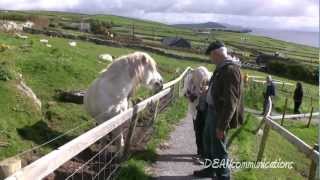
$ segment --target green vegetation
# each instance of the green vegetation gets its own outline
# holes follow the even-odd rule
[[[56,90],[77,90],[86,89],[102,69],[106,67],[108,63],[103,63],[98,60],[98,55],[105,53],[109,53],[117,57],[135,51],[131,49],[101,46],[86,42],[79,42],[77,47],[72,48],[68,44],[68,40],[59,38],[50,38],[49,42],[53,47],[49,48],[38,41],[46,36],[36,36],[30,35],[28,40],[17,39],[7,34],[0,33],[1,43],[8,44],[12,48],[2,52],[0,57],[1,77],[9,81],[1,82],[0,96],[3,97],[0,102],[1,107],[0,116],[1,141],[11,143],[6,147],[0,147],[0,159],[11,156],[37,145],[41,144],[58,135],[83,123],[85,124],[78,130],[68,135],[71,137],[53,145],[49,145],[44,148],[46,152],[77,136],[92,126],[92,120],[84,111],[82,106],[58,102],[55,98],[56,94]],[[187,61],[181,61],[150,53],[156,60],[160,72],[167,81],[173,79],[176,74],[177,69],[183,70],[188,66],[196,67],[198,63],[190,63]],[[42,112],[36,111],[32,102],[17,90],[15,81],[18,73],[21,73],[26,83],[35,93],[42,103]]]
[[[55,98],[56,90],[75,90],[86,89],[102,69],[109,64],[98,61],[98,54],[107,53],[117,57],[135,51],[134,49],[102,46],[80,40],[77,47],[69,47],[67,39],[57,38],[49,38],[52,49],[39,42],[40,39],[49,37],[38,35],[28,35],[30,39],[24,40],[15,38],[8,34],[0,33],[0,44],[10,45],[10,48],[0,52],[0,122],[0,142],[8,142],[8,146],[0,147],[0,159],[6,158],[40,144],[81,124],[80,128],[61,139],[40,149],[39,154],[46,153],[79,135],[92,127],[93,121],[84,111],[82,106],[60,102]],[[277,51],[284,54],[295,62],[300,62],[290,72],[290,76],[278,73],[272,78],[294,84],[297,79],[302,80],[306,97],[301,108],[303,112],[309,112],[312,106],[318,110],[318,87],[310,83],[311,78],[299,72],[311,73],[311,68],[307,71],[300,71],[300,66],[307,64],[314,68],[318,60],[318,49],[306,46],[241,33],[213,31],[210,37],[194,33],[190,30],[177,28],[159,23],[109,15],[91,15],[55,12],[31,11],[22,12],[10,11],[6,13],[0,11],[0,19],[11,19],[16,20],[35,16],[50,20],[51,28],[60,30],[59,23],[79,22],[84,19],[111,24],[113,33],[127,35],[131,33],[133,24],[135,28],[135,35],[145,42],[172,53],[187,56],[205,58],[201,53],[210,41],[217,39],[225,41],[228,47],[240,55],[241,60],[253,61],[258,53],[272,54]],[[129,161],[124,164],[120,176],[123,179],[148,179],[149,175],[145,168],[156,158],[156,147],[168,137],[173,125],[185,115],[186,103],[183,99],[179,99],[165,111],[158,116],[155,126],[155,131],[151,140],[142,154],[134,154]],[[309,161],[290,144],[277,134],[271,130],[265,155],[269,159],[281,159],[295,162],[294,169],[248,169],[235,172],[235,179],[284,179],[289,176],[298,179],[306,178]],[[236,135],[230,148],[234,155],[241,161],[255,160],[258,148],[260,137],[252,133],[260,121],[248,114],[246,123],[238,132],[231,131],[229,136]],[[209,64],[175,59],[153,53],[149,53],[157,62],[159,70],[167,82],[175,77],[178,68],[180,73],[187,67],[205,66],[212,71],[215,67]],[[285,121],[285,127],[312,146],[317,138],[318,127],[313,125],[309,128],[305,128],[305,123],[300,123]],[[256,109],[261,110],[263,100],[262,93],[265,87],[260,84],[250,84],[246,90],[245,101],[246,106]],[[191,52],[178,49],[169,49],[162,47],[160,42],[163,36],[182,36],[191,41],[194,48]],[[291,113],[293,109],[292,94],[295,86],[285,86],[277,85],[277,96],[274,101],[275,111],[282,112],[286,96],[289,104],[287,112]],[[22,74],[27,85],[31,87],[42,103],[42,112],[37,111],[30,99],[26,97],[16,88],[18,73]],[[252,70],[242,69],[243,74],[261,76],[266,77],[267,73]],[[84,33],[68,29],[68,33],[83,34]],[[141,91],[138,96],[146,96],[145,92]],[[293,78],[292,74],[301,76]]]
[[[286,110],[287,114],[293,114],[294,106],[293,108],[294,103],[293,98],[294,86],[285,85],[285,86],[278,84],[276,86],[276,95],[277,96],[272,99],[273,103],[273,110],[279,113],[283,113],[285,106],[285,102],[287,98],[287,105]],[[254,82],[250,81],[248,85],[246,85],[245,90],[245,95],[244,97],[245,105],[250,108],[262,111],[264,99],[263,94],[266,90],[266,86],[261,83]],[[307,85],[304,90],[305,95],[300,110],[303,113],[310,113],[312,107],[314,107],[314,109],[318,109],[319,105],[320,104],[316,103],[318,98],[314,98],[316,97],[316,90],[314,93],[312,89],[311,88],[310,90]]]
[[[293,162],[293,169],[246,169],[236,170],[234,175],[234,179],[239,180],[249,179],[252,180],[284,179],[286,179],[289,177],[292,179],[307,179],[308,172],[310,164],[310,160],[302,153],[301,153],[291,144],[287,141],[282,138],[277,132],[271,131],[268,138],[264,156],[265,161],[275,161],[279,160],[287,162]],[[234,139],[230,148],[233,156],[236,160],[243,161],[256,161],[257,151],[258,153],[261,137],[252,132],[258,127],[259,121],[249,114],[246,118],[246,124],[236,131],[232,130],[228,136],[231,136],[235,135]],[[305,136],[305,140],[310,142],[317,138],[317,134],[314,128],[299,130],[301,135],[309,135],[309,137]],[[295,131],[293,127],[289,129]]]
[[[292,79],[296,80],[303,81],[313,84],[318,84],[319,82],[319,71],[318,67],[316,67],[309,65],[296,62],[297,63],[291,62],[293,63],[287,63],[283,61],[270,61],[267,65],[268,72],[272,73],[273,74],[279,75]]]
[[[170,133],[175,125],[185,116],[187,108],[187,101],[183,98],[179,98],[170,105],[165,111],[158,115],[154,125],[154,132],[151,139],[146,148],[143,152],[139,152],[135,154],[133,154],[131,158],[122,166],[125,167],[121,169],[119,179],[122,180],[127,180],[129,179],[134,180],[138,180],[142,179],[143,180],[151,178],[146,170],[149,165],[156,160],[156,150],[160,143],[164,142],[169,137]]]

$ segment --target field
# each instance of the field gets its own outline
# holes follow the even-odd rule
[[[93,126],[93,120],[84,111],[81,105],[60,102],[56,97],[58,90],[85,90],[95,78],[108,64],[97,59],[100,54],[107,53],[117,57],[137,50],[135,49],[97,45],[86,41],[78,41],[78,47],[72,47],[68,45],[69,40],[55,37],[50,38],[43,35],[36,35],[26,34],[30,37],[24,40],[16,38],[13,34],[0,33],[0,44],[8,45],[10,49],[0,50],[0,98],[0,139],[0,160],[10,157],[43,143],[52,138],[56,137],[77,126],[81,125],[78,129],[64,137],[39,149],[35,152],[38,156],[46,153],[79,135]],[[202,35],[195,35],[191,30],[177,28],[159,23],[107,15],[85,15],[66,13],[29,11],[31,12],[8,12],[23,16],[32,15],[47,17],[55,21],[78,21],[84,18],[91,18],[113,23],[117,26],[113,29],[115,33],[130,35],[133,23],[135,27],[135,36],[141,37],[144,43],[158,44],[160,48],[172,53],[196,57],[207,58],[199,53],[206,47],[209,41],[216,39],[224,40],[228,47],[241,54],[247,54],[242,56],[247,61],[253,61],[254,55],[258,52],[270,53],[279,52],[284,53],[297,61],[315,66],[318,61],[318,49],[262,37],[230,32],[213,32],[209,37]],[[282,170],[278,172],[251,170],[236,172],[237,179],[246,179],[243,177],[253,177],[250,179],[259,179],[272,174],[276,177],[281,174],[281,179],[293,173],[298,178],[305,178],[306,168],[309,162],[287,142],[273,132],[267,144],[267,156],[274,158],[280,157],[289,161],[295,153],[294,162],[302,162],[293,170]],[[148,160],[133,159],[128,162],[129,172],[132,166],[137,166],[138,171],[142,170],[142,175],[148,177],[142,169],[150,160],[157,145],[168,137],[171,128],[171,124],[177,122],[184,114],[185,101],[181,99],[160,116],[153,139],[149,144],[150,155]],[[195,67],[202,65],[213,71],[215,67],[210,64],[171,58],[154,53],[150,53],[157,63],[159,70],[167,82],[188,66]],[[256,148],[258,144],[254,135],[249,131],[259,123],[253,116],[247,115],[248,123],[243,127],[244,131],[235,140],[235,147],[240,146],[236,152],[240,160],[253,160],[256,156]],[[171,50],[160,45],[161,37],[178,35],[189,39],[194,46],[199,48],[197,52],[192,52],[181,49]],[[316,126],[306,129],[303,125],[289,122],[286,127],[309,144],[313,145],[316,141],[318,128]],[[319,109],[318,89],[316,85],[303,82],[306,94],[314,99],[306,98],[302,106],[302,112],[309,112],[313,105],[315,109]],[[30,99],[24,96],[16,87],[18,80],[19,73],[21,73],[26,84],[31,87],[42,103],[41,111],[37,110]],[[263,86],[257,85],[255,89],[246,89],[245,103],[247,107],[261,110]],[[277,99],[275,103],[275,111],[282,112],[285,98],[288,97],[290,106],[288,110],[289,115],[292,111],[292,94],[283,92],[279,84]],[[269,74],[258,71],[242,69],[243,73],[265,77]],[[296,81],[280,76],[273,76],[274,79],[295,84]],[[38,41],[43,38],[49,39],[52,48],[47,47]],[[285,86],[285,91],[293,92],[294,86]],[[244,35],[248,38],[244,43],[241,39]],[[147,96],[147,92],[140,92],[140,96]],[[70,31],[68,32],[83,34],[82,32]],[[276,149],[271,147],[282,147]],[[4,14],[0,12],[0,16]]]

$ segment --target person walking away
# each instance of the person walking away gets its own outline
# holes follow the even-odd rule
[[[297,82],[295,91],[294,92],[294,113],[296,114],[300,114],[300,113],[299,109],[302,103],[303,95],[303,90],[301,82]]]
[[[269,101],[268,100],[270,96],[271,98],[275,97],[275,86],[272,80],[272,77],[270,75],[266,77],[266,90],[263,95],[264,95],[264,97],[263,110],[262,115],[265,115],[267,106]]]
[[[194,171],[194,176],[203,178],[208,177],[214,178],[215,175],[220,180],[230,180],[230,172],[229,167],[222,163],[228,161],[228,154],[226,148],[226,136],[228,129],[239,127],[243,122],[243,106],[242,95],[243,91],[241,74],[240,69],[240,62],[236,61],[227,54],[227,49],[222,42],[217,41],[210,44],[206,52],[212,62],[217,66],[209,83],[209,88],[206,99],[208,106],[203,135],[203,143],[205,162],[204,169],[198,171]],[[217,166],[206,166],[206,161],[217,162],[221,164]]]

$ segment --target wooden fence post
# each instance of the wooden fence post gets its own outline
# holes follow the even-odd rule
[[[151,123],[151,126],[153,124],[156,119],[159,109],[159,105],[160,101],[158,100],[155,105],[155,108]]]
[[[287,108],[288,98],[286,98],[285,102],[284,109],[281,122],[281,126],[283,126],[285,116]]]
[[[308,122],[307,127],[308,128],[309,128],[312,120],[313,112],[314,108],[312,106],[311,110]]]
[[[182,96],[181,89],[181,81],[179,81],[178,84],[178,96],[181,97]]]
[[[318,162],[317,162],[313,160],[311,161],[311,165],[310,167],[308,180],[315,180],[317,176],[317,168]],[[316,144],[313,149],[317,151],[319,151],[319,146]],[[319,177],[319,174],[318,175]]]
[[[13,174],[20,169],[21,169],[21,160],[17,158],[10,158],[6,159],[0,162],[0,179],[6,179],[4,178],[8,177]]]
[[[135,38],[135,27],[133,23],[132,25],[132,40],[136,39]]]
[[[259,150],[257,158],[257,162],[260,162],[262,159],[264,151],[268,136],[270,129],[270,125],[269,127],[268,123],[265,123],[265,127],[264,127],[262,139],[259,147]]]
[[[135,130],[136,125],[137,123],[138,117],[138,113],[135,111],[133,111],[133,115],[131,119],[129,128],[127,136],[125,143],[123,154],[123,158],[124,160],[128,158],[129,156],[129,152],[132,140]]]

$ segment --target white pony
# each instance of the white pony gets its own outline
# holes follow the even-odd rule
[[[90,115],[95,118],[98,124],[100,124],[120,113],[124,111],[128,108],[128,100],[132,95],[134,90],[140,85],[146,86],[148,88],[157,91],[161,90],[163,86],[163,81],[162,77],[158,72],[156,68],[156,63],[152,57],[146,53],[140,52],[137,52],[120,57],[116,60],[103,72],[99,76],[90,86],[84,97],[84,106]],[[116,143],[117,149],[121,148],[123,144],[123,138],[121,134],[121,138]],[[120,134],[121,128],[111,133],[111,136],[115,137]]]
[[[186,76],[184,80],[184,85],[183,92],[184,96],[188,98],[189,100],[188,112],[190,116],[194,119],[196,115],[196,108],[199,102],[199,95],[200,97],[202,91],[206,88],[209,82],[211,75],[211,74],[207,69],[207,68],[206,68],[202,66],[190,71]]]

